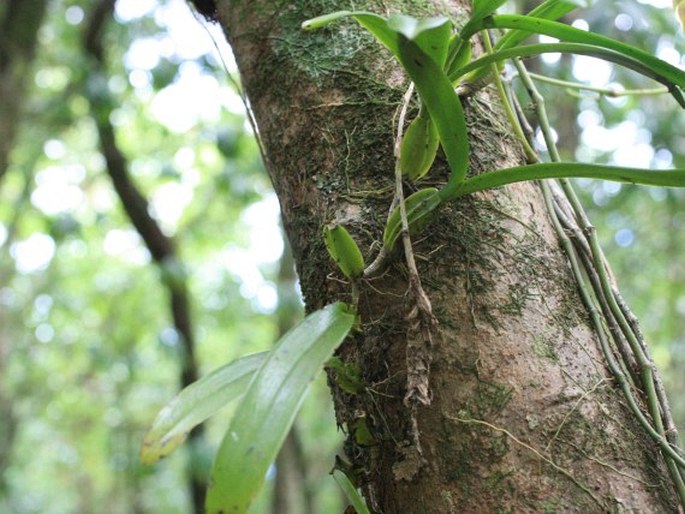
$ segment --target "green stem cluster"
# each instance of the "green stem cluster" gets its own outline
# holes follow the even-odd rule
[[[669,473],[682,505],[685,506],[685,463],[670,410],[658,375],[634,316],[626,307],[608,273],[608,264],[600,248],[596,233],[581,205],[569,180],[565,178],[559,181],[564,195],[563,200],[553,199],[549,183],[543,182],[543,191],[553,224],[567,254],[583,301],[589,312],[602,349],[607,366],[622,391],[631,411],[647,434],[657,443],[665,459]],[[534,105],[551,160],[557,163],[560,159],[546,112],[544,101],[527,70],[520,61],[515,61],[518,73]],[[633,390],[642,391],[647,406],[648,414],[643,413]],[[560,201],[569,202],[575,222],[564,215]],[[571,231],[576,235],[572,243],[565,231],[574,226],[579,228]],[[600,310],[606,321],[606,325],[601,321]],[[617,328],[608,333],[606,326]]]

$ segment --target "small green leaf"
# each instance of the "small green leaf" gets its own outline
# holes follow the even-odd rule
[[[330,256],[336,263],[344,275],[349,278],[357,278],[362,275],[365,267],[364,259],[358,246],[347,230],[341,225],[335,225],[331,227],[325,226],[323,232],[325,244]]]
[[[335,468],[331,474],[336,482],[340,487],[348,500],[355,510],[357,514],[370,514],[367,506],[363,498],[345,473],[339,469]]]
[[[401,143],[400,152],[400,167],[403,174],[411,181],[415,181],[421,178],[427,173],[434,161],[439,143],[439,136],[437,130],[428,113],[424,108],[422,111],[410,124],[405,132]]]
[[[347,305],[339,302],[327,306],[311,314],[281,338],[257,371],[238,407],[221,444],[214,462],[207,494],[206,509],[208,514],[230,513],[235,514],[245,514],[262,485],[268,468],[275,458],[293,422],[298,409],[302,402],[308,385],[322,369],[324,364],[345,338],[355,322],[355,316]]]
[[[685,169],[655,170],[580,163],[541,163],[496,170],[480,174],[463,182],[450,199],[457,198],[474,192],[486,190],[517,182],[529,180],[557,178],[591,178],[646,185],[669,187],[685,187]]]
[[[143,464],[151,464],[166,456],[183,443],[191,429],[243,394],[255,372],[267,356],[268,352],[261,352],[237,359],[213,371],[184,389],[161,410],[143,440],[141,451],[141,460]]]
[[[422,229],[430,220],[430,214],[441,204],[441,199],[439,191],[435,188],[425,188],[414,193],[404,200],[406,213],[410,232],[413,234]],[[384,232],[383,238],[385,247],[389,252],[393,247],[402,231],[402,226],[400,208],[398,205],[392,212],[388,218]]]

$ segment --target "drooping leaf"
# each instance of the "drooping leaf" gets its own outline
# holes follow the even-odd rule
[[[678,69],[661,61],[664,66],[660,66],[658,71],[638,60],[616,51],[593,45],[577,43],[545,43],[541,44],[533,44],[500,50],[482,57],[473,61],[456,72],[452,80],[456,81],[462,76],[478,70],[495,62],[500,62],[515,57],[523,57],[551,53],[570,53],[591,56],[615,63],[637,72],[665,85],[676,100],[681,106],[685,107],[685,100],[680,89],[685,87],[685,72]]]
[[[262,485],[268,468],[275,458],[292,424],[309,384],[320,371],[337,346],[344,340],[354,323],[355,317],[348,305],[338,302],[312,313],[280,339],[257,371],[239,405],[221,444],[213,465],[206,503],[207,514],[231,513],[238,514],[246,512]]]
[[[447,73],[450,78],[456,76],[457,70],[469,62],[471,54],[471,37],[475,31],[481,30],[482,18],[479,18],[463,29],[461,34],[456,34],[451,43],[449,62]],[[578,7],[585,6],[586,2],[582,0],[546,0],[527,14],[527,16],[553,20],[557,19]],[[518,30],[509,30],[495,45],[494,50],[510,48],[516,46],[530,36],[529,32]],[[492,71],[488,68],[481,68],[470,78],[473,82],[477,82]]]
[[[166,456],[183,443],[191,429],[204,421],[219,410],[244,393],[255,372],[265,359],[268,352],[261,352],[237,359],[213,371],[184,389],[161,410],[143,440],[141,451],[141,461],[145,464],[151,464]]]
[[[507,28],[537,34],[543,34],[567,43],[577,43],[596,48],[597,57],[615,62],[639,72],[666,85],[679,103],[685,107],[680,91],[676,88],[685,89],[685,72],[674,66],[640,49],[604,36],[590,32],[581,30],[562,23],[529,16],[513,15],[497,15],[486,18],[472,28],[477,31],[486,28]],[[600,53],[599,49],[611,51]],[[537,45],[527,45],[531,47]]]
[[[517,182],[529,180],[557,178],[591,178],[645,185],[668,187],[685,187],[685,169],[655,170],[580,163],[541,163],[514,167],[482,173],[463,182],[450,199],[456,198],[475,192],[490,189]]]
[[[575,9],[587,5],[581,0],[547,0],[529,12],[526,16],[549,20],[556,20],[567,14]],[[530,36],[530,32],[512,29],[507,32],[495,45],[495,50],[500,49],[509,48],[517,45]]]
[[[357,514],[371,514],[363,498],[345,473],[339,469],[333,469],[332,474],[333,478],[340,487],[345,495],[347,499],[354,508]]]

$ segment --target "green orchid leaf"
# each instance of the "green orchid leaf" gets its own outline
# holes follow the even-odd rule
[[[641,49],[601,35],[579,29],[559,22],[517,15],[497,15],[484,20],[485,28],[505,28],[522,30],[554,37],[563,42],[588,44],[612,50],[638,62],[646,68],[681,88],[685,90],[685,71],[670,64]]]
[[[256,372],[236,411],[219,449],[213,465],[206,501],[207,514],[231,513],[236,514],[246,513],[262,484],[269,467],[274,460],[295,418],[296,413],[304,398],[307,387],[323,367],[327,360],[346,337],[355,322],[355,315],[346,304],[338,302],[327,306],[311,314],[281,338]]]
[[[451,31],[452,27],[448,18],[442,17],[436,17],[424,19],[418,19],[404,15],[397,14],[390,17],[387,21],[387,26],[398,34],[402,34],[406,38],[413,41],[442,68],[445,64],[448,50]]]
[[[365,267],[364,259],[358,246],[343,225],[334,225],[324,227],[323,233],[325,245],[331,257],[336,263],[344,275],[349,278],[357,278],[362,275]]]
[[[439,136],[437,130],[426,109],[424,107],[418,115],[409,125],[403,136],[400,148],[400,168],[403,175],[413,182],[417,181],[427,173],[434,162],[439,144]]]
[[[685,84],[685,73],[663,62],[664,67],[657,71],[638,60],[631,58],[623,53],[593,45],[577,43],[547,43],[521,46],[497,51],[473,61],[456,72],[451,80],[456,81],[462,76],[494,63],[515,57],[524,57],[554,52],[587,55],[615,63],[637,72],[665,85],[679,104],[685,108],[685,100],[679,88],[683,88]],[[666,74],[661,73],[666,69]]]
[[[462,106],[447,76],[443,70],[448,52],[451,26],[448,18],[432,18],[421,20],[402,15],[395,15],[388,20],[369,13],[344,11],[336,14],[313,19],[304,23],[303,27],[319,27],[345,16],[351,16],[375,35],[378,40],[390,49],[405,69],[415,86],[434,124],[452,172],[449,182],[453,187],[464,179],[468,164],[468,136]],[[498,3],[485,1],[487,5]]]
[[[470,16],[469,22],[479,20],[485,17],[490,15],[494,12],[506,2],[506,0],[473,0],[472,5],[471,18]]]
[[[448,77],[456,73],[456,71],[470,62],[472,55],[472,44],[470,40],[462,40],[457,33],[451,39],[448,52],[447,63],[445,67],[445,71]]]
[[[505,0],[473,0],[471,15],[469,19],[463,28],[461,37],[465,40],[469,39],[471,35],[481,29],[473,29],[472,27],[478,26],[482,19],[492,14],[507,1]]]
[[[586,3],[582,1],[564,0],[547,0],[529,12],[526,16],[550,20],[556,20],[567,14],[577,8],[586,6]],[[507,32],[495,45],[495,50],[514,47],[522,42],[531,35],[530,32],[513,29]]]
[[[666,85],[671,93],[680,104],[685,108],[685,102],[679,89],[685,89],[685,72],[640,49],[598,34],[582,30],[557,22],[529,16],[513,15],[498,15],[484,18],[481,23],[470,28],[476,31],[486,28],[503,28],[510,29],[554,37],[565,43],[576,43],[596,48],[596,57],[620,64],[636,71]],[[463,74],[465,67],[454,75]],[[588,55],[593,55],[587,52],[576,52],[569,50],[573,53],[584,53]],[[521,48],[530,48],[538,45],[529,45]],[[498,51],[491,55],[498,55]]]
[[[344,472],[339,469],[334,469],[331,474],[336,482],[340,487],[347,499],[354,508],[357,514],[370,514],[365,501],[348,477]]]
[[[449,199],[454,199],[474,192],[486,190],[517,182],[529,180],[557,178],[591,178],[645,185],[668,187],[685,187],[685,169],[655,170],[580,163],[540,163],[530,165],[514,167],[482,173],[463,182]]]
[[[467,173],[469,149],[467,128],[461,103],[454,90],[452,84],[441,67],[413,41],[408,39],[403,35],[399,35],[399,60],[415,85],[418,92],[437,130],[441,144],[451,170],[447,188],[454,187],[464,179]]]
[[[433,211],[440,205],[441,201],[440,191],[435,188],[426,188],[418,191],[407,197],[404,201],[405,208],[410,234],[414,234],[420,231],[430,221]],[[393,248],[402,231],[401,211],[398,205],[391,213],[388,218],[384,232],[383,237],[384,247],[390,252]]]
[[[152,426],[144,437],[141,449],[141,461],[145,464],[151,464],[168,455],[185,441],[190,430],[207,419],[229,403],[244,393],[255,372],[267,356],[268,352],[262,352],[240,358],[213,371],[184,389],[160,411]]]
[[[478,23],[483,19],[479,17],[478,22],[474,21],[470,26],[465,27],[466,31],[462,30],[462,34],[456,34],[451,41],[447,72],[448,76],[453,76],[458,69],[467,64],[471,56],[471,43],[469,39],[473,32],[479,30]],[[581,0],[547,0],[528,13],[529,16],[545,19],[555,20],[577,8],[587,4]],[[530,36],[530,32],[515,30],[509,30],[495,45],[495,50],[509,48],[517,45]],[[491,72],[488,68],[480,69],[477,76],[472,77],[472,81],[476,82]]]

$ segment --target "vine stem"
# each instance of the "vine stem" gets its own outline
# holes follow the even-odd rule
[[[405,403],[412,408],[412,421],[416,447],[420,450],[418,439],[418,430],[414,413],[417,404],[429,405],[431,401],[431,397],[429,385],[429,375],[431,359],[432,334],[437,327],[437,321],[433,314],[430,300],[423,289],[419,273],[416,264],[410,235],[403,190],[402,173],[400,162],[400,155],[403,130],[407,109],[413,93],[413,89],[411,85],[403,99],[397,122],[397,131],[394,148],[395,158],[395,196],[393,201],[399,209],[402,227],[402,241],[408,273],[409,284],[407,294],[410,300],[411,309],[407,315],[408,325],[406,358],[407,364],[407,390],[405,396]]]
[[[603,306],[604,313],[609,325],[616,324],[627,341],[638,368],[638,375],[646,401],[651,423],[643,413],[632,391],[631,384],[615,359],[592,299],[581,286],[581,295],[591,313],[608,368],[620,386],[631,410],[647,433],[652,437],[661,449],[670,475],[682,506],[685,506],[685,484],[683,477],[685,461],[679,451],[678,442],[671,430],[674,425],[665,396],[658,394],[660,380],[655,378],[655,367],[649,355],[644,340],[640,340],[641,335],[627,322],[625,314],[626,306],[621,307],[615,296],[616,286],[608,272],[609,266],[599,246],[595,228],[591,224],[580,203],[568,179],[560,179],[560,185],[589,246],[591,259],[586,260],[587,275],[595,274],[599,280],[593,282],[595,297]],[[535,108],[551,161],[557,162],[561,161],[547,115],[544,101],[527,70],[518,58],[513,62]],[[576,266],[572,265],[579,286],[584,283],[572,248],[567,253],[570,261],[576,260]],[[553,207],[549,212],[556,227],[560,224]],[[543,190],[547,189],[546,196],[550,196],[548,184],[543,184]],[[620,348],[620,342],[617,337],[613,344]],[[623,368],[629,368],[629,363],[623,362]],[[664,423],[669,429],[669,434],[664,429]]]

